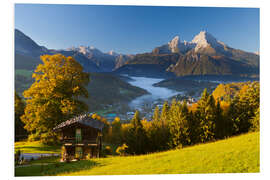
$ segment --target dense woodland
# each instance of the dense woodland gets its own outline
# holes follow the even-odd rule
[[[142,119],[138,110],[132,119],[128,122],[123,123],[118,116],[111,124],[97,114],[93,114],[93,118],[100,120],[105,123],[105,127],[103,131],[103,139],[106,143],[119,146],[118,150],[119,154],[142,154],[176,148],[180,148],[191,145],[213,141],[244,133],[251,131],[259,131],[260,108],[260,87],[259,82],[249,82],[240,84],[219,85],[212,94],[205,89],[197,102],[189,105],[184,101],[178,101],[164,102],[162,109],[156,107],[152,119]],[[30,88],[23,93],[25,101],[15,93],[15,136],[28,135],[28,140],[40,140],[45,143],[51,143],[56,142],[57,136],[52,132],[52,128],[61,122],[69,118],[88,111],[88,106],[79,99],[88,96],[88,90],[85,88],[89,81],[89,73],[84,73],[81,65],[73,58],[58,54],[56,55],[46,55],[41,57],[43,64],[39,65],[33,74],[34,82]]]
[[[127,153],[134,154],[141,154],[165,150],[173,148],[180,148],[191,145],[213,141],[244,133],[251,131],[259,131],[260,112],[259,107],[259,82],[248,82],[243,85],[241,89],[228,101],[223,101],[216,99],[205,89],[198,102],[188,106],[186,102],[178,102],[174,100],[170,103],[164,101],[163,108],[160,110],[157,106],[153,116],[150,120],[140,118],[140,113],[137,111],[130,123],[122,124],[118,117],[110,124],[108,124],[107,128],[104,132],[105,141],[119,145],[126,144],[127,148]]]

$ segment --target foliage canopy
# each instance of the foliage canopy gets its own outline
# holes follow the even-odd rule
[[[35,82],[23,94],[26,100],[25,114],[22,116],[22,120],[25,124],[25,129],[30,132],[39,134],[44,133],[50,133],[53,127],[54,127],[61,122],[73,116],[88,110],[88,106],[80,100],[80,97],[88,97],[88,92],[85,87],[89,81],[89,74],[84,72],[83,71],[83,67],[72,57],[66,57],[60,54],[54,55],[45,55],[41,56],[42,64],[38,65],[32,76],[35,80]]]

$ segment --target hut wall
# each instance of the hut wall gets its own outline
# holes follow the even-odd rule
[[[90,127],[85,127],[87,128],[82,128],[82,139],[85,140],[92,140],[97,138],[98,134],[98,130]]]
[[[96,141],[96,140],[98,136],[98,130],[94,128],[78,124],[76,125],[75,125],[68,127],[62,129],[62,140],[75,140],[76,129],[79,128],[81,128],[82,137],[82,141],[88,140],[89,141]]]

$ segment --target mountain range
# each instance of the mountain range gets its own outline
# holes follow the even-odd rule
[[[212,35],[206,31],[202,31],[194,37],[192,42],[182,41],[179,36],[175,36],[172,40],[165,44],[155,48],[154,47],[152,52],[148,52],[140,54],[132,55],[119,54],[113,51],[105,53],[92,46],[85,46],[73,47],[62,50],[49,49],[43,46],[38,45],[36,42],[19,30],[15,28],[15,69],[21,69],[34,70],[37,65],[41,63],[40,56],[44,54],[55,54],[60,53],[66,56],[73,56],[84,68],[85,72],[112,72],[118,74],[127,74],[141,76],[175,76],[198,75],[247,75],[259,74],[259,55],[254,53],[247,52],[237,49],[235,49],[218,40]]]
[[[15,69],[22,69],[33,70],[37,65],[41,63],[40,56],[44,54],[55,54],[60,53],[66,56],[73,56],[84,68],[85,72],[110,72],[114,70],[115,66],[119,66],[119,64],[123,64],[126,59],[127,55],[118,54],[112,51],[108,52],[109,53],[104,53],[97,49],[92,46],[85,46],[73,47],[66,49],[59,50],[49,49],[43,46],[38,45],[36,42],[19,30],[15,28]]]

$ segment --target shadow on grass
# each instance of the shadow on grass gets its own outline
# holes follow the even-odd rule
[[[47,157],[43,157],[39,159],[34,160],[29,162],[30,166],[32,164],[39,164],[46,163],[44,164],[53,163],[58,163],[60,161],[60,157],[56,156],[49,156]]]
[[[72,162],[67,163],[65,162],[58,162],[50,164],[38,165],[32,165],[23,167],[19,167],[15,168],[15,176],[55,176],[55,175],[68,173],[75,172],[92,168],[93,167],[98,165],[100,164],[92,160],[80,160],[82,161]]]

